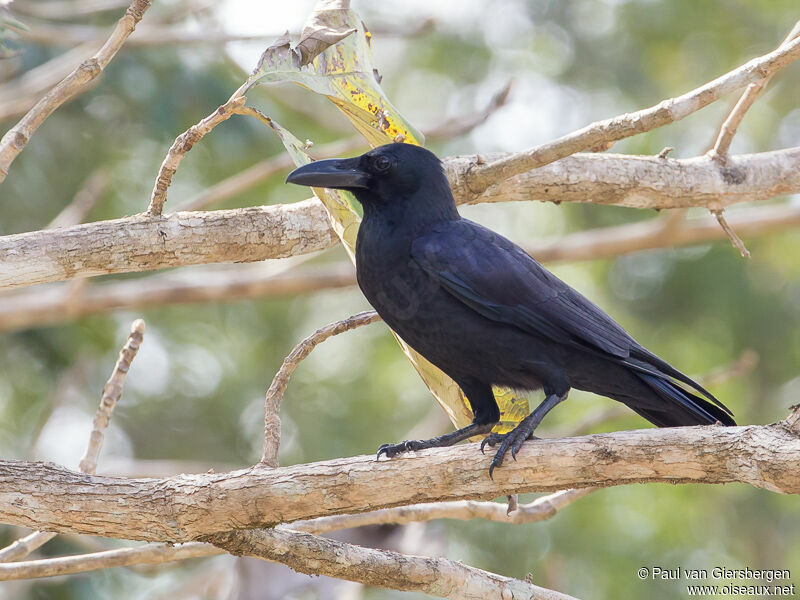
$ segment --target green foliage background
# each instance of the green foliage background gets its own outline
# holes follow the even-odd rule
[[[431,148],[442,155],[519,149],[540,143],[590,121],[646,106],[688,90],[775,46],[799,17],[796,0],[668,0],[586,0],[440,4],[392,1],[353,5],[373,30],[401,29],[431,16],[436,26],[420,36],[374,34],[375,57],[389,98],[420,129],[481,107],[511,76],[517,80],[512,103],[469,135]],[[0,451],[4,458],[52,460],[77,465],[103,384],[133,318],[143,315],[149,329],[116,413],[100,465],[114,457],[186,460],[218,468],[249,465],[260,457],[263,395],[287,351],[315,328],[369,307],[356,288],[292,298],[178,306],[86,318],[68,324],[0,334]],[[642,566],[702,568],[735,567],[800,569],[800,507],[796,499],[741,485],[693,486],[646,485],[607,489],[589,496],[548,522],[516,526],[479,522],[429,523],[426,534],[447,557],[518,578],[532,571],[535,583],[585,598],[684,598],[683,582],[639,581],[635,572]],[[746,262],[725,241],[691,248],[641,252],[615,259],[563,265],[554,270],[609,311],[644,344],[686,372],[699,375],[733,361],[747,348],[761,357],[754,372],[711,389],[733,409],[740,423],[769,423],[783,418],[800,390],[800,233],[790,232],[746,241],[754,257]],[[124,49],[94,88],[52,115],[14,165],[0,192],[0,235],[41,228],[66,205],[92,170],[103,167],[113,182],[89,218],[104,219],[144,211],[157,169],[174,137],[226,100],[243,79],[241,68],[216,47],[197,46]],[[283,465],[372,452],[380,443],[401,439],[432,410],[432,400],[384,326],[376,324],[327,341],[296,371],[284,403]],[[195,147],[182,164],[171,189],[167,210],[217,181],[283,149],[275,136],[254,121],[234,117]],[[520,241],[655,217],[651,212],[610,207],[524,204],[469,207],[461,212]],[[0,589],[0,596],[33,598],[154,597],[205,566],[189,562],[179,568],[138,571],[117,570]],[[785,70],[751,111],[734,143],[733,152],[768,150],[800,143],[800,64]],[[299,136],[320,143],[351,135],[344,119],[322,99],[296,87],[276,86],[250,92],[249,100]],[[730,102],[725,100],[675,125],[616,144],[614,151],[651,154],[671,145],[677,157],[705,152]],[[610,404],[609,400],[576,393],[546,421],[541,433],[563,429]],[[297,201],[307,191],[283,185],[284,173],[224,204],[228,207]],[[22,45],[22,69],[38,65],[59,50]],[[632,414],[599,426],[598,431],[645,427],[646,422]],[[43,556],[82,551],[71,539],[59,539],[41,550]],[[58,383],[66,372],[78,373],[77,385],[54,405]],[[345,259],[340,248],[314,259],[319,263]],[[368,589],[366,599],[413,596]],[[9,543],[20,531],[3,527],[0,542]],[[255,64],[258,48],[239,46],[237,57],[251,52]],[[297,2],[299,21],[311,8]],[[291,25],[264,23],[269,30]]]

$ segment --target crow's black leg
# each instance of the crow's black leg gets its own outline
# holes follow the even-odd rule
[[[383,454],[390,458],[402,453],[429,448],[450,446],[476,435],[480,435],[490,432],[496,423],[487,423],[483,424],[473,423],[467,426],[447,434],[426,440],[410,440],[395,444],[383,444],[378,448],[376,459],[379,459]]]
[[[502,464],[506,453],[510,447],[513,459],[524,442],[529,439],[548,412],[558,404],[567,398],[567,393],[563,394],[550,394],[545,399],[535,410],[518,424],[511,432],[504,434],[492,434],[486,437],[481,443],[481,452],[487,444],[493,446],[499,443],[499,447],[490,464],[489,473],[491,478],[494,469]]]

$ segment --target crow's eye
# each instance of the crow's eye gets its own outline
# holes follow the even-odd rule
[[[385,156],[380,155],[374,159],[374,163],[373,163],[376,170],[380,172],[385,172],[391,167],[391,163],[390,159]]]

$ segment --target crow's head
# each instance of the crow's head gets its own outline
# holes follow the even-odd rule
[[[288,175],[286,182],[302,185],[346,190],[352,192],[366,210],[373,208],[379,209],[412,204],[416,210],[423,204],[430,206],[440,204],[440,208],[451,207],[455,211],[454,201],[440,161],[433,153],[419,146],[401,143],[393,143],[378,147],[358,157],[343,159],[320,160],[298,168]]]

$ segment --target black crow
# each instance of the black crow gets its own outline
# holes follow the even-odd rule
[[[377,453],[392,457],[406,451],[450,445],[478,434],[489,434],[501,416],[492,391],[492,385],[522,390],[544,389],[545,400],[510,433],[488,435],[480,446],[500,444],[490,466],[490,472],[501,463],[509,447],[513,457],[550,410],[566,398],[570,388],[586,390],[620,401],[658,427],[712,424],[735,425],[731,412],[703,387],[640,345],[602,310],[544,268],[517,245],[498,234],[459,215],[440,160],[428,150],[409,144],[395,143],[378,147],[360,157],[317,161],[294,170],[285,181],[301,185],[349,190],[362,205],[364,217],[358,232],[356,248],[357,281],[363,293],[389,327],[409,345],[457,382],[473,409],[473,424],[433,439],[382,445]]]

